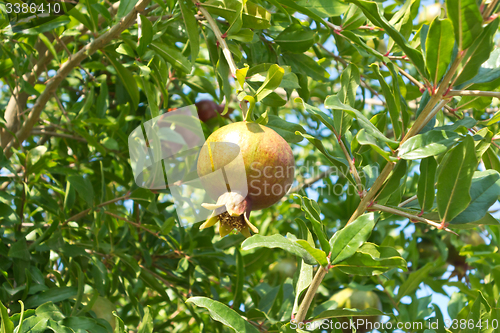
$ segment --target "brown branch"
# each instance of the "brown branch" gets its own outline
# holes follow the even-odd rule
[[[54,137],[58,137],[71,139],[86,143],[87,141],[86,139],[76,136],[72,135],[54,132],[42,130],[35,130],[35,129],[31,131],[32,136],[33,135],[46,135]]]
[[[155,237],[159,237],[158,233],[156,233],[150,230],[142,225],[115,214],[108,211],[103,211],[104,213],[115,218],[126,222],[149,233],[155,236]]]
[[[69,222],[73,221],[77,221],[89,213],[92,209],[93,208],[89,208],[69,218],[64,222],[63,222],[62,226],[66,225]],[[127,193],[126,195],[110,200],[100,204],[97,206],[98,208],[103,207],[121,200],[125,200],[129,198],[131,193]]]
[[[411,222],[412,222],[416,221],[425,223],[435,227],[438,229],[442,229],[450,233],[454,234],[458,236],[458,234],[446,227],[442,228],[441,227],[440,223],[423,218],[417,215],[412,214],[393,208],[377,204],[373,204],[370,208],[374,210],[377,210],[397,215],[408,218]]]
[[[397,67],[399,72],[403,75],[411,82],[417,86],[420,90],[425,89],[425,85],[421,83],[411,75],[398,66]]]
[[[151,0],[140,0],[135,6],[133,10],[123,18],[114,26],[105,33],[83,48],[61,66],[56,75],[49,80],[43,93],[37,98],[36,102],[23,125],[16,133],[17,138],[22,142],[27,139],[33,127],[39,119],[39,117],[50,97],[56,90],[59,85],[70,72],[76,67],[86,58],[94,53],[99,49],[104,47],[112,40],[117,37],[136,20],[137,13],[142,12]],[[11,141],[4,147],[4,153],[8,159],[12,154],[11,148],[17,147],[20,143]]]
[[[12,133],[16,133],[20,124],[19,119],[20,114],[23,113],[29,95],[25,92],[21,91],[21,87],[17,86],[12,93],[4,114],[4,118],[6,122],[6,128],[0,131],[0,144],[3,149],[12,141]],[[46,49],[45,44],[39,40],[35,46],[39,54],[38,59],[30,72],[23,75],[23,79],[30,84],[33,85],[43,71],[53,58],[52,53]],[[74,36],[69,36],[61,39],[64,44],[58,43],[54,46],[56,52],[60,52],[64,46],[74,40]],[[120,2],[117,2],[108,8],[108,10],[111,16],[115,15],[118,9]],[[83,24],[81,24],[75,28],[82,35],[88,30]],[[98,20],[99,24],[105,20],[101,15]]]
[[[494,91],[490,91],[470,90],[450,90],[448,94],[446,95],[451,96],[476,96],[493,97],[500,98],[500,92]]]

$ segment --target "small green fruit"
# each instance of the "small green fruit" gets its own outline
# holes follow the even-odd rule
[[[106,298],[99,296],[93,305],[91,309],[96,314],[97,318],[103,319],[109,322],[114,332],[116,324],[115,321],[115,317],[112,312],[117,310],[114,304]]]
[[[346,288],[333,295],[330,299],[336,301],[339,308],[363,310],[370,308],[374,308],[382,311],[382,305],[379,298],[375,292],[371,291],[356,290],[351,288]],[[375,323],[381,320],[380,316],[365,316],[363,317],[352,317],[355,325],[360,318],[363,321],[364,325],[360,326],[356,326],[358,333],[365,333],[373,329]],[[340,323],[349,322],[350,318],[339,318]],[[342,330],[345,333],[351,332],[350,328]]]

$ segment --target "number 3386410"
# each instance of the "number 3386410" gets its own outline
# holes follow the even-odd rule
[[[59,3],[46,4],[42,4],[38,5],[34,3],[29,4],[25,3],[22,4],[18,3],[13,4],[11,3],[6,3],[6,9],[7,13],[12,13],[19,14],[24,13],[39,14],[48,13],[46,14],[56,13],[56,14],[61,12],[61,7]]]

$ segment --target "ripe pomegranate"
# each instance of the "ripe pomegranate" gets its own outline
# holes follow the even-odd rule
[[[247,122],[239,122],[222,127],[210,135],[202,148],[198,159],[197,170],[199,177],[205,177],[222,168],[225,175],[232,173],[232,179],[234,180],[235,173],[246,173],[240,177],[241,184],[230,183],[233,188],[230,188],[227,176],[225,176],[226,183],[215,182],[208,180],[204,180],[204,187],[217,203],[213,204],[203,204],[203,207],[214,211],[207,221],[201,225],[200,230],[209,227],[220,221],[219,234],[225,236],[235,229],[247,237],[250,237],[250,230],[254,233],[258,233],[258,229],[249,222],[250,211],[263,209],[269,207],[281,199],[289,189],[293,181],[295,166],[292,150],[286,141],[275,131],[263,125]],[[241,152],[244,168],[232,169],[232,162]]]
[[[375,292],[371,291],[356,290],[351,288],[345,288],[332,296],[330,299],[336,301],[339,309],[340,308],[364,310],[368,308],[374,308],[382,311],[382,305],[379,298]],[[363,317],[353,317],[352,319],[358,333],[364,333],[373,330],[374,323],[379,322],[381,318],[378,316],[367,316]],[[338,320],[343,323],[351,320],[343,317]],[[346,333],[352,331],[350,327],[342,330]],[[355,325],[358,323],[363,325]]]
[[[205,122],[217,116],[217,111],[220,115],[223,112],[225,105],[220,105],[211,100],[199,100],[201,101],[195,103],[197,110],[199,118],[202,122]],[[235,109],[229,108],[227,113],[223,116],[227,118],[229,114]]]

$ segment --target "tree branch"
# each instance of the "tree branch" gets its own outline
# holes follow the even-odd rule
[[[99,49],[106,46],[112,40],[118,36],[136,20],[137,13],[142,12],[151,0],[140,0],[135,6],[133,10],[123,18],[112,28],[89,44],[88,44],[75,54],[66,62],[61,66],[56,75],[49,80],[42,94],[37,99],[22,127],[16,133],[19,142],[12,140],[4,147],[4,153],[8,159],[12,154],[11,148],[15,147],[28,138],[31,130],[38,120],[39,117],[50,97],[56,90],[58,86],[71,71],[82,62],[86,58],[94,53]]]
[[[317,271],[300,305],[297,313],[295,319],[295,323],[300,323],[304,321],[306,315],[312,301],[315,295],[317,290],[328,271],[325,267],[319,266]]]
[[[444,227],[445,228],[441,228],[441,224],[421,217],[417,215],[412,214],[393,208],[377,204],[373,204],[370,208],[374,209],[372,210],[377,210],[397,215],[408,218],[411,221],[417,221],[425,223],[435,227],[439,229],[442,229],[453,234],[458,235],[458,234],[448,228]]]
[[[500,92],[492,91],[469,90],[450,90],[447,96],[476,96],[493,97],[500,98]]]
[[[6,123],[6,129],[0,129],[0,144],[3,149],[12,141],[12,134],[17,132],[20,124],[18,119],[25,107],[29,95],[18,86],[15,88],[7,105],[4,116]],[[23,75],[23,79],[30,84],[33,85],[53,58],[52,53],[46,49],[44,42],[39,41],[38,46],[36,48],[39,53],[38,61],[32,66],[32,70],[30,72]],[[75,39],[72,35],[61,39],[61,43],[56,43],[54,47],[56,52],[60,52],[64,47],[64,45],[69,43]],[[111,16],[115,15],[118,9],[120,2],[118,1],[108,8],[108,10]],[[88,29],[82,24],[81,24],[75,28],[80,34],[84,34]],[[106,19],[100,15],[98,22],[100,25]]]

